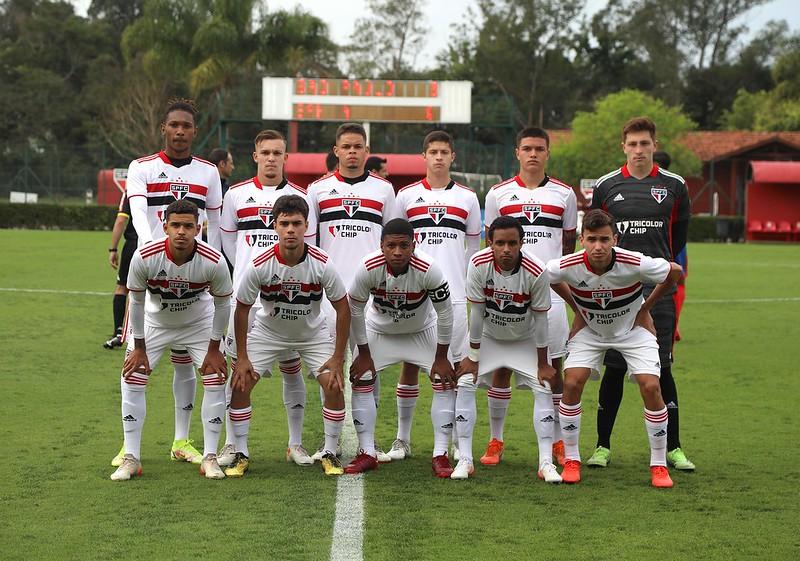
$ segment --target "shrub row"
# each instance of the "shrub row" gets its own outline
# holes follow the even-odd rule
[[[50,229],[67,230],[110,230],[115,220],[117,209],[110,206],[88,205],[29,204],[0,203],[0,228]]]

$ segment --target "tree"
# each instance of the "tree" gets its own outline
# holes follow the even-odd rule
[[[568,142],[553,146],[551,169],[567,182],[577,184],[581,178],[596,178],[620,166],[624,161],[621,145],[621,130],[624,123],[633,117],[646,116],[656,122],[659,147],[669,153],[673,163],[670,170],[685,176],[696,175],[700,170],[700,162],[692,152],[680,143],[680,138],[697,126],[678,108],[669,106],[657,99],[635,90],[625,90],[607,96],[596,103],[593,112],[578,112],[572,123],[572,136]]]
[[[340,75],[337,65],[338,46],[330,39],[328,26],[320,19],[298,8],[292,11],[280,10],[266,14],[262,18],[258,34],[258,64],[269,74],[280,76],[295,76],[334,77]]]

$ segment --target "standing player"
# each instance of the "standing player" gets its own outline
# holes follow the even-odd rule
[[[491,222],[487,235],[489,247],[472,256],[467,273],[467,296],[470,301],[470,347],[467,358],[462,361],[458,372],[459,397],[463,393],[470,396],[456,413],[467,420],[459,426],[458,435],[460,459],[451,477],[455,479],[466,479],[473,473],[472,436],[475,423],[475,380],[483,387],[489,387],[495,370],[499,368],[511,369],[517,373],[517,386],[533,390],[537,414],[533,420],[539,450],[538,477],[549,483],[560,483],[561,478],[552,460],[552,427],[555,414],[550,386],[555,382],[555,370],[548,362],[548,310],[551,305],[549,278],[543,263],[534,256],[522,252],[524,231],[519,221],[505,215]]]
[[[351,285],[356,271],[363,257],[379,246],[383,224],[392,217],[395,200],[394,189],[391,183],[378,176],[365,171],[365,161],[369,153],[365,131],[362,125],[355,123],[344,123],[337,128],[334,151],[339,161],[338,168],[333,173],[318,180],[309,186],[308,197],[311,213],[316,213],[319,223],[319,246],[329,254],[333,265],[347,288]],[[330,309],[323,308],[331,333],[335,328]],[[381,450],[378,455],[381,462],[392,460]],[[379,381],[375,387],[376,408],[379,402]],[[313,459],[320,458],[319,449]]]
[[[373,395],[375,380],[383,369],[398,362],[405,361],[429,371],[434,392],[431,413],[434,431],[433,474],[445,479],[453,473],[447,454],[454,420],[455,382],[452,366],[448,360],[448,350],[452,334],[452,308],[447,280],[431,257],[415,250],[414,229],[405,219],[393,219],[386,224],[381,235],[380,250],[366,255],[357,269],[349,291],[352,319],[352,339],[358,348],[350,371],[353,384],[352,403],[353,420],[361,448],[360,452],[345,469],[345,473],[358,473],[377,468],[378,464],[374,444],[376,406]],[[371,296],[372,300],[365,320],[364,309]]]
[[[618,238],[614,229],[614,219],[604,211],[595,209],[586,213],[582,222],[581,237],[583,251],[549,262],[547,268],[554,287],[565,299],[570,292],[576,305],[576,314],[572,330],[574,334],[568,344],[569,352],[565,361],[565,389],[559,412],[564,433],[566,462],[562,476],[565,483],[579,483],[580,477],[579,439],[582,415],[581,394],[591,372],[599,370],[604,355],[610,348],[618,351],[627,363],[629,374],[638,383],[644,403],[645,426],[650,444],[651,484],[656,487],[672,487],[673,483],[666,467],[667,408],[661,395],[658,378],[662,371],[655,331],[649,312],[660,297],[671,290],[680,274],[680,266],[660,258],[651,258],[641,253],[614,247]],[[643,283],[656,286],[643,302]]]
[[[627,160],[625,165],[599,179],[594,190],[592,208],[606,210],[616,219],[620,247],[671,261],[682,251],[686,244],[690,214],[690,202],[686,185],[683,178],[654,164],[653,157],[657,147],[655,124],[649,118],[635,118],[625,124],[622,131],[622,148]],[[676,290],[672,287],[668,298],[659,299],[652,311],[659,344],[661,364],[660,382],[661,390],[669,415],[667,442],[669,463],[679,470],[694,470],[695,466],[682,451],[679,436],[679,415],[677,391],[671,368],[676,318],[675,303],[672,296]],[[607,466],[611,459],[610,440],[622,393],[620,380],[624,378],[627,366],[619,353],[609,352],[605,358],[606,369],[600,389],[597,418],[598,434],[597,448],[586,465],[601,467]],[[645,285],[645,298],[653,289],[653,285]]]
[[[200,223],[208,222],[208,241],[215,249],[220,250],[219,217],[222,200],[219,174],[216,166],[191,154],[192,144],[197,132],[196,124],[196,108],[190,100],[172,99],[168,104],[161,126],[161,131],[166,147],[158,153],[132,161],[128,170],[126,190],[129,199],[131,220],[138,236],[139,246],[164,236],[163,224],[166,207],[173,201],[185,199],[198,205]],[[189,431],[196,390],[196,377],[189,354],[184,349],[173,349],[171,355],[174,370],[173,392],[175,404],[175,432],[171,452],[172,459],[199,463],[202,457],[189,440]],[[112,461],[112,465],[119,465],[122,458],[120,453]]]
[[[204,450],[200,470],[207,478],[216,479],[225,477],[216,460],[216,450],[225,412],[225,396],[224,387],[227,371],[225,359],[220,350],[220,343],[228,316],[232,286],[226,262],[220,253],[196,238],[200,231],[197,205],[187,200],[177,200],[166,207],[164,228],[167,238],[149,242],[136,251],[131,263],[128,281],[131,302],[129,310],[131,335],[121,377],[122,406],[121,411],[124,434],[124,454],[122,463],[110,477],[116,481],[127,480],[142,473],[140,458],[141,436],[146,413],[146,387],[151,373],[164,351],[174,345],[184,346],[200,372],[204,388],[202,411]]]
[[[316,377],[324,393],[323,412],[325,439],[321,461],[326,475],[340,475],[343,471],[335,452],[345,416],[343,365],[350,323],[350,313],[345,288],[326,253],[304,242],[308,222],[309,208],[304,199],[297,195],[283,195],[276,200],[273,207],[275,226],[279,241],[246,265],[238,290],[234,325],[238,356],[234,377],[230,414],[236,441],[236,458],[234,464],[225,471],[228,476],[242,477],[249,467],[249,454],[247,440],[252,412],[250,396],[253,387],[260,377],[269,376],[272,363],[285,355],[287,349],[298,353],[308,368],[309,374]],[[336,332],[335,343],[319,310],[323,292],[335,311]],[[262,303],[253,326],[250,331],[250,308],[259,297]]]
[[[573,252],[575,248],[577,217],[576,196],[571,187],[547,175],[545,169],[550,156],[549,134],[542,129],[530,126],[517,134],[515,154],[520,164],[519,175],[492,188],[486,196],[485,224],[489,225],[499,216],[511,216],[519,221],[525,233],[524,248],[545,263],[550,260]],[[488,394],[490,417],[491,439],[481,462],[486,465],[495,465],[500,462],[504,450],[503,434],[504,422],[511,396],[510,371],[500,369],[496,374]],[[561,361],[566,352],[568,325],[565,304],[557,294],[551,292],[552,306],[548,315],[550,340],[548,345],[550,361],[556,370],[556,379],[553,385],[553,405],[557,409],[561,396]],[[554,445],[553,453],[559,463],[563,463],[563,444],[557,417],[553,425]],[[534,404],[534,425],[543,419]]]
[[[112,267],[118,270],[114,294],[113,303],[114,335],[103,344],[104,348],[111,349],[122,346],[124,337],[123,326],[126,308],[126,303],[128,291],[126,286],[130,261],[138,244],[136,232],[130,220],[130,207],[128,201],[127,194],[123,194],[116,219],[112,231],[112,239],[109,251],[109,260]],[[119,241],[123,236],[125,241],[120,255],[118,248]]]
[[[474,191],[453,181],[448,173],[455,158],[452,138],[446,131],[433,131],[424,138],[422,155],[426,163],[427,173],[424,179],[403,188],[398,192],[395,208],[396,215],[411,222],[417,247],[433,258],[447,278],[453,306],[453,335],[450,347],[450,358],[456,368],[466,353],[467,337],[467,317],[465,287],[465,273],[468,260],[480,248],[481,217],[478,199]],[[419,393],[418,377],[419,367],[405,362],[396,388],[398,421],[397,436],[388,454],[393,460],[401,460],[411,453],[410,440],[413,416]],[[457,409],[460,395],[456,396]],[[458,419],[454,428],[458,428]]]
[[[275,217],[272,210],[276,200],[283,195],[296,195],[306,199],[306,189],[286,181],[283,172],[285,163],[288,158],[285,138],[280,132],[273,130],[263,130],[255,136],[253,158],[257,165],[257,176],[232,186],[225,197],[220,229],[224,251],[234,266],[233,279],[234,293],[237,292],[249,263],[256,257],[278,242],[278,235],[275,229]],[[301,443],[306,401],[306,388],[302,376],[300,360],[297,353],[291,352],[279,364],[283,382],[283,395],[289,429],[289,440],[286,454],[287,460],[302,466],[312,465],[313,461]],[[219,465],[228,466],[234,461],[234,447],[235,441],[231,421],[229,417],[226,421],[226,442],[219,454]],[[229,356],[236,360],[236,349],[234,335],[234,319],[232,314],[229,326],[226,351]],[[316,220],[313,214],[308,216],[309,222],[306,237],[310,240],[315,237]],[[251,324],[260,305],[256,299],[251,310]],[[230,383],[227,390],[230,403]]]

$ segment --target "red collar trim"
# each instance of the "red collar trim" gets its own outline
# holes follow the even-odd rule
[[[260,190],[263,190],[263,187],[259,179],[258,180],[258,176],[254,176],[252,180],[252,181],[256,187]]]
[[[160,158],[163,162],[167,164],[172,165],[172,163],[170,159],[163,150],[158,153],[159,158]]]
[[[632,176],[628,168],[626,163],[620,170],[624,178],[628,178]],[[654,164],[648,176],[650,177],[654,177],[658,174],[659,168],[657,164]]]
[[[515,181],[520,187],[527,188],[526,184],[522,181],[519,175],[515,175],[514,178]]]

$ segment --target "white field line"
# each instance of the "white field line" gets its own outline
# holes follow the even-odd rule
[[[752,298],[730,299],[703,299],[691,300],[687,299],[685,303],[687,304],[729,304],[752,303],[764,303],[787,302],[800,302],[800,297],[767,297],[763,298]]]
[[[8,288],[0,287],[0,292],[36,293],[49,294],[85,295],[88,296],[113,296],[113,286],[107,291],[103,292],[89,291],[72,291],[68,290],[42,289]]]
[[[335,513],[330,556],[330,561],[363,561],[364,501],[364,489],[363,474],[353,476],[346,475],[338,476]],[[357,454],[358,440],[353,424],[351,406],[351,385],[346,381],[345,391],[346,417],[342,432],[342,463],[345,464]],[[345,362],[345,379],[348,375],[350,360]]]

